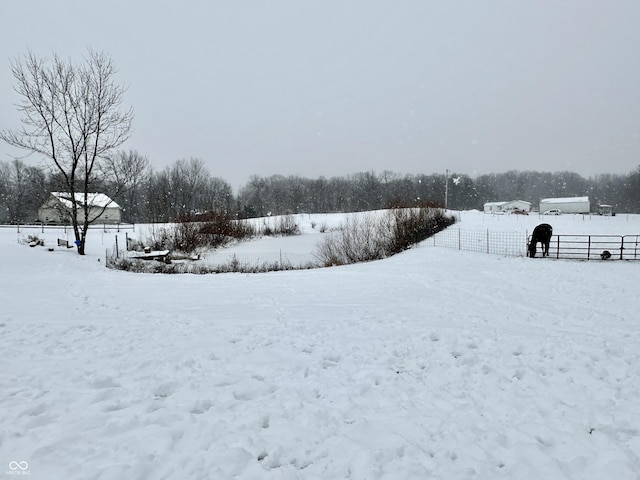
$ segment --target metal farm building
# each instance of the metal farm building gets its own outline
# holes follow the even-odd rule
[[[540,200],[540,205],[539,212],[543,214],[548,211],[554,209],[560,210],[562,214],[569,213],[590,213],[590,205],[589,196],[583,197],[550,198]]]

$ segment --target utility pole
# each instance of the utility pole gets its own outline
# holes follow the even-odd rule
[[[448,169],[446,169],[445,184],[445,210],[449,209],[448,208]]]

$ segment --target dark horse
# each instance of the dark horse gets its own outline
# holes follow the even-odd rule
[[[539,225],[534,228],[528,248],[529,253],[529,257],[535,257],[537,250],[537,243],[540,242],[542,246],[543,257],[548,256],[549,246],[552,235],[553,230],[551,225],[545,223]]]

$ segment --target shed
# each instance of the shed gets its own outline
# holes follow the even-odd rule
[[[540,200],[540,213],[544,213],[552,209],[557,209],[561,211],[561,213],[590,213],[590,205],[589,196],[583,197],[550,198]]]
[[[613,211],[613,206],[611,205],[603,204],[599,204],[597,207],[597,211],[598,215],[611,216],[615,216],[615,214]]]
[[[62,192],[52,192],[44,203],[38,210],[38,217],[39,221],[45,223],[64,224],[71,222],[72,202],[72,198],[68,193]],[[87,197],[87,204],[89,207],[89,221],[108,224],[121,223],[121,210],[118,204],[105,194],[99,193],[89,193]],[[84,221],[82,208],[85,200],[85,195],[82,193],[76,193],[74,198],[79,210],[77,219],[80,222]]]

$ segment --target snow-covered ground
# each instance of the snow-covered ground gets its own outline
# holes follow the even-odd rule
[[[48,479],[537,479],[640,479],[640,298],[640,262],[606,261],[583,262],[488,255],[422,245],[384,261],[342,267],[261,274],[185,275],[136,274],[104,269],[104,249],[112,247],[114,232],[92,231],[84,258],[64,248],[30,248],[17,241],[33,232],[54,245],[56,231],[34,232],[3,227],[0,231],[0,475]],[[543,220],[553,224],[556,233],[640,233],[640,216],[590,217],[494,216],[462,211],[458,228],[528,231]],[[320,218],[301,216],[302,235],[294,240],[297,249],[311,251],[320,238]],[[281,239],[270,238],[237,247],[276,250]],[[340,215],[326,219],[339,224]]]

